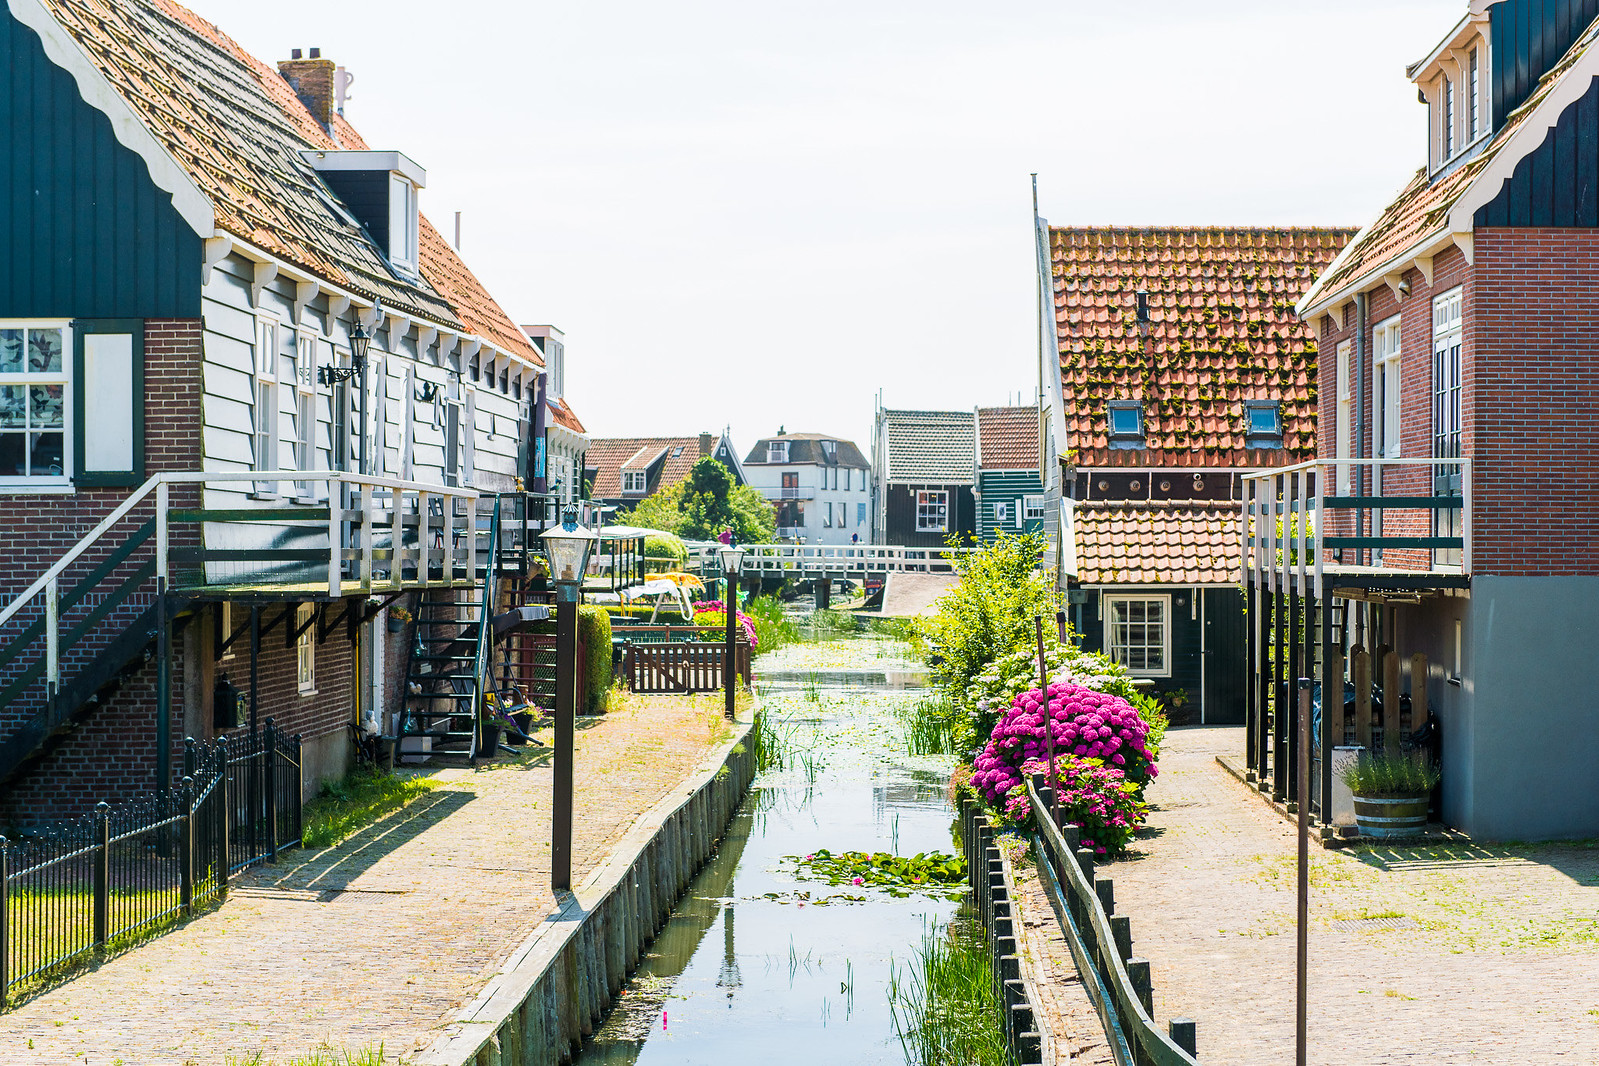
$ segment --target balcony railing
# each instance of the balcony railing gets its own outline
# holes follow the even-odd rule
[[[1245,475],[1241,528],[1243,581],[1322,595],[1326,575],[1470,575],[1472,542],[1472,496],[1469,459],[1458,457],[1318,460]]]
[[[815,498],[816,491],[814,487],[802,486],[765,486],[760,490],[768,500],[809,500]]]

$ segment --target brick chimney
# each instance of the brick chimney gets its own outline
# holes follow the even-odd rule
[[[713,435],[707,431],[699,435],[699,457],[708,457],[712,455],[712,451],[714,439]]]
[[[309,58],[302,58],[302,49],[291,49],[291,58],[278,63],[279,74],[286,80],[302,103],[324,129],[330,129],[333,115],[335,88],[335,64],[330,60],[321,58],[320,48],[309,48]]]

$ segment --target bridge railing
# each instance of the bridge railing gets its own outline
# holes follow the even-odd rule
[[[899,572],[951,573],[960,557],[981,550],[977,548],[921,547],[872,545],[818,545],[759,544],[746,546],[743,568],[744,573],[823,574],[865,574]]]

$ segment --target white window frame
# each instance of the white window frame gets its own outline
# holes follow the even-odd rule
[[[1481,123],[1480,88],[1481,83],[1480,46],[1475,45],[1469,50],[1467,85],[1468,96],[1467,107],[1467,144],[1474,142],[1482,131]]]
[[[418,262],[418,215],[417,190],[408,178],[390,172],[389,232],[389,259],[395,264],[415,270]]]
[[[1158,668],[1127,666],[1129,673],[1137,677],[1166,678],[1172,675],[1172,640],[1173,618],[1171,608],[1171,595],[1167,593],[1118,593],[1104,592],[1102,596],[1101,608],[1104,631],[1103,645],[1107,655],[1117,662],[1127,665],[1127,652],[1132,646],[1119,640],[1116,628],[1118,624],[1131,625],[1149,625],[1148,621],[1119,623],[1117,615],[1120,608],[1135,603],[1159,603],[1161,611],[1160,630],[1161,637],[1159,646],[1162,665]],[[1155,646],[1146,641],[1138,645],[1147,651]]]
[[[252,387],[252,469],[259,471],[275,471],[279,469],[279,429],[281,400],[278,391],[279,331],[284,325],[275,318],[257,316],[255,320],[255,338],[252,347],[253,368]],[[264,497],[277,497],[281,491],[280,481],[274,480],[255,481],[254,495]]]
[[[1372,357],[1372,456],[1379,458],[1396,458],[1401,457],[1403,418],[1401,315],[1394,315],[1380,323],[1373,330]]]
[[[314,618],[316,607],[312,604],[301,604],[297,607],[294,625],[298,628],[304,627],[297,640],[296,647],[297,669],[297,689],[300,697],[316,694],[315,671],[315,625],[310,622]]]
[[[789,442],[773,440],[768,442],[767,463],[788,463]]]
[[[822,515],[823,520],[822,523],[823,528],[833,528],[834,509],[831,503],[824,502],[822,505],[823,510]]]
[[[0,319],[0,329],[23,331],[21,356],[24,369],[13,373],[0,374],[0,384],[23,388],[24,431],[17,435],[23,438],[25,466],[31,466],[32,441],[36,436],[27,425],[32,416],[31,387],[36,386],[61,386],[62,421],[59,431],[62,438],[61,474],[29,474],[0,476],[0,491],[55,490],[71,487],[74,468],[74,391],[75,340],[69,319]],[[61,366],[59,371],[34,371],[29,368],[29,331],[59,331],[61,339]],[[49,426],[43,432],[56,432],[55,427]]]
[[[635,493],[642,494],[646,491],[647,483],[647,471],[624,471],[622,473],[622,492],[626,494]]]
[[[947,490],[917,490],[915,499],[917,532],[949,532],[949,494]]]
[[[1012,510],[1017,504],[1013,501],[995,501],[992,505],[992,522],[997,527],[1002,527],[1011,521]]]
[[[1454,155],[1457,143],[1455,127],[1457,112],[1457,93],[1454,80],[1446,74],[1442,76],[1441,97],[1441,108],[1442,112],[1441,127],[1442,136],[1441,151],[1441,161],[1446,162]]]
[[[1337,384],[1335,416],[1335,457],[1341,461],[1353,458],[1353,407],[1354,343],[1352,339],[1346,339],[1336,346],[1336,362]],[[1348,496],[1353,494],[1353,464],[1343,461],[1336,468],[1337,494]]]
[[[856,526],[861,527],[866,525],[867,517],[867,506],[865,502],[857,502],[856,507]]]
[[[231,636],[233,631],[233,602],[225,600],[220,605],[220,622],[219,631],[214,639],[218,647]],[[236,643],[229,646],[218,658],[222,661],[235,658],[237,647]]]
[[[1023,516],[1026,521],[1043,521],[1045,516],[1045,497],[1041,495],[1029,495],[1024,497],[1023,506]]]
[[[296,468],[302,471],[316,469],[316,432],[318,424],[317,403],[316,358],[319,338],[312,332],[300,331],[295,334],[296,351],[295,360],[295,432]],[[297,498],[309,500],[318,495],[316,486],[307,481],[296,482],[295,493]]]

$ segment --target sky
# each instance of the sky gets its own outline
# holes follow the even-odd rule
[[[780,429],[838,435],[869,449],[874,406],[959,409],[1033,399],[1037,343],[1030,173],[1038,173],[1039,212],[1053,224],[1360,225],[1369,222],[1423,161],[1426,117],[1403,67],[1425,55],[1466,11],[1466,0],[1182,0],[1010,2],[544,2],[317,0],[190,0],[190,6],[270,64],[313,45],[356,76],[345,114],[374,148],[403,151],[428,170],[421,209],[448,238],[462,212],[462,255],[517,323],[553,323],[567,334],[567,394],[592,436],[691,435],[728,426],[741,453]]]

